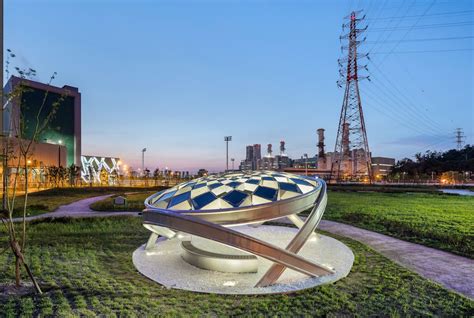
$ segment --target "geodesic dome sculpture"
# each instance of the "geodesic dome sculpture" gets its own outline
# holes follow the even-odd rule
[[[181,244],[183,261],[202,269],[223,272],[257,272],[257,256],[269,260],[274,263],[259,280],[256,286],[261,287],[273,285],[287,268],[312,277],[334,274],[334,269],[327,265],[306,259],[297,254],[310,237],[315,236],[314,232],[324,212],[327,201],[326,183],[320,179],[273,171],[231,173],[207,176],[184,183],[152,195],[145,201],[146,209],[143,213],[144,226],[152,232],[145,249],[153,249],[159,236],[163,236],[170,240],[180,239],[180,233],[190,234],[203,239],[198,245],[189,240],[182,240]],[[284,249],[269,242],[259,239],[233,229],[233,227],[246,224],[257,225],[267,221],[287,217],[300,229]],[[310,208],[312,209],[304,222],[297,214]]]

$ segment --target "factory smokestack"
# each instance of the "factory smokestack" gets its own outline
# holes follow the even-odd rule
[[[283,140],[281,141],[280,142],[280,154],[281,156],[285,155],[285,149],[286,151],[285,145],[285,141]]]
[[[318,130],[317,128],[318,140],[318,145],[317,143],[318,149],[318,157],[320,158],[324,158],[325,156],[325,151],[324,146],[325,148],[324,140],[325,138],[324,133],[325,129],[321,128],[319,128]]]
[[[272,144],[268,144],[267,147],[267,156],[270,157],[272,156]]]
[[[343,124],[342,139],[342,143],[343,155],[348,156],[350,152],[349,149],[350,149],[349,144],[350,143],[349,136],[349,123],[345,123]]]

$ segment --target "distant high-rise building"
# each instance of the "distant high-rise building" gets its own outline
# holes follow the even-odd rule
[[[247,146],[246,147],[246,159],[244,160],[251,161],[252,161],[254,156],[254,151],[252,150],[254,150],[253,146],[249,145]]]
[[[261,155],[261,145],[259,144],[254,144],[253,147],[253,169],[257,169],[260,161],[261,161],[262,156]]]

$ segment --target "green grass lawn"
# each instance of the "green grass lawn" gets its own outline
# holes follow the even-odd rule
[[[41,296],[30,294],[19,297],[0,294],[0,317],[25,316],[68,316],[72,315],[91,316],[183,316],[328,316],[437,316],[468,317],[474,315],[474,305],[473,301],[445,289],[399,266],[367,247],[349,239],[338,238],[350,247],[355,255],[354,267],[348,277],[336,283],[290,294],[253,296],[227,296],[195,293],[177,290],[168,290],[140,275],[135,269],[131,261],[132,252],[148,238],[148,232],[142,227],[140,218],[116,217],[118,218],[80,220],[74,219],[32,224],[29,231],[28,260],[45,293]],[[9,252],[0,255],[0,285],[13,282],[13,266]]]
[[[368,193],[346,192],[329,192],[329,203],[323,218],[350,224],[399,238],[474,258],[474,197],[420,193]]]
[[[75,201],[90,197],[114,193],[118,193],[142,191],[149,191],[153,189],[153,192],[159,191],[161,187],[138,188],[134,187],[83,187],[79,188],[56,188],[30,193],[28,197],[28,203],[27,214],[30,216],[55,211],[59,206],[71,203]],[[14,216],[18,217],[23,215],[23,204],[24,196],[18,196],[15,200]]]

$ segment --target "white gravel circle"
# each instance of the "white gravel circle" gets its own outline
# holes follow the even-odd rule
[[[182,250],[179,239],[168,240],[160,238],[153,249],[146,251],[143,245],[133,252],[133,263],[140,273],[166,287],[206,293],[227,294],[264,294],[293,292],[336,281],[348,275],[353,264],[354,256],[351,250],[341,242],[333,238],[319,235],[319,237],[310,239],[298,254],[308,259],[335,269],[335,274],[312,278],[287,268],[276,284],[266,287],[253,287],[273,263],[258,256],[259,268],[257,273],[225,273],[201,269],[187,263],[181,257]],[[266,241],[284,248],[297,233],[298,229],[281,226],[262,226],[258,227],[240,226],[233,229]],[[183,238],[189,240],[190,236]]]

